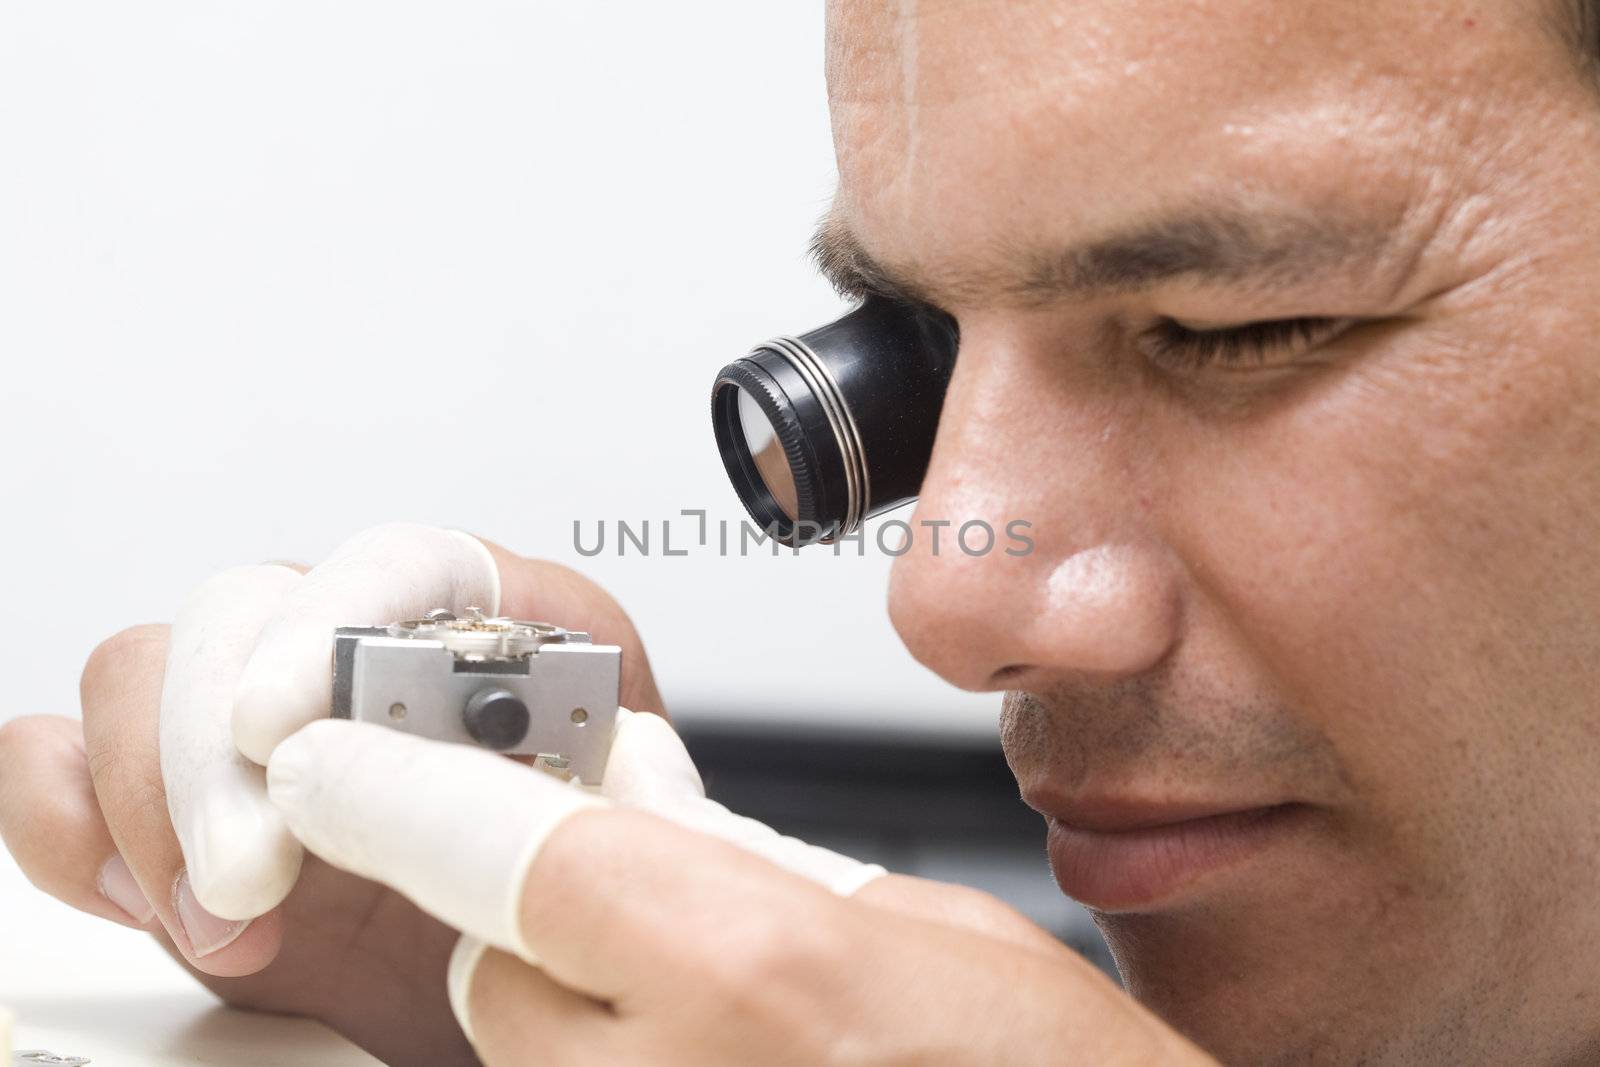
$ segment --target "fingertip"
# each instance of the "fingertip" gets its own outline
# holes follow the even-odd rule
[[[280,813],[287,815],[299,807],[300,790],[309,771],[312,754],[309,740],[304,736],[310,729],[309,725],[305,730],[296,732],[276,746],[266,764],[266,781],[269,800]]]
[[[270,783],[276,767],[278,776],[305,771],[329,749],[340,750],[360,742],[361,737],[371,732],[374,737],[382,738],[386,734],[376,734],[384,727],[354,721],[328,718],[307,723],[286,737],[274,750],[268,764],[268,778]]]
[[[294,887],[304,852],[268,796],[265,771],[236,758],[208,769],[193,782],[181,819],[174,811],[173,824],[196,900],[211,914],[232,921],[250,920],[279,905]]]
[[[449,1002],[453,1013],[469,1042],[476,1044],[470,1019],[469,998],[473,976],[487,948],[485,943],[464,934],[458,941],[451,955],[447,972],[447,989]]]
[[[498,564],[488,546],[478,538],[471,534],[460,530],[449,530],[449,534],[466,542],[472,555],[476,556],[481,566],[480,581],[476,584],[487,592],[483,595],[484,603],[480,606],[484,612],[492,616],[499,614],[502,595],[502,585]]]
[[[602,793],[620,803],[647,808],[669,801],[703,797],[705,792],[701,777],[679,736],[669,723],[659,715],[635,712],[619,707],[612,748],[602,783]]]
[[[293,727],[288,724],[283,710],[296,702],[293,694],[273,676],[257,681],[248,665],[235,691],[231,728],[235,746],[244,757],[261,766],[265,766],[276,746],[293,732]]]
[[[325,719],[310,723],[296,731],[275,747],[267,764],[265,777],[268,800],[294,831],[298,817],[305,812],[321,784],[320,769],[328,764],[347,767],[358,757],[363,734],[384,728],[348,721]]]
[[[264,767],[277,746],[302,727],[328,714],[331,697],[331,669],[327,667],[328,656],[319,655],[320,649],[308,649],[302,654],[284,655],[285,635],[270,627],[248,661],[235,688],[231,728],[235,745],[243,756]]]
[[[135,928],[145,928],[156,916],[156,910],[146,897],[126,861],[119,852],[113,852],[97,871],[95,886],[100,895],[124,914]]]
[[[268,806],[260,825],[246,830],[237,825],[208,827],[189,865],[195,896],[208,913],[229,921],[246,921],[255,919],[283,902],[295,886],[303,861],[303,848],[290,832],[277,810]]]
[[[173,944],[191,967],[213,977],[236,978],[256,974],[271,964],[281,952],[284,938],[282,908],[275,908],[240,925],[217,944],[208,947],[204,954],[197,954],[185,934],[181,936],[169,933]]]

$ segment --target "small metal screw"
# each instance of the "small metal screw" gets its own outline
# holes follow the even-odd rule
[[[572,710],[570,717],[572,722],[576,725],[582,727],[587,721],[588,717],[588,713],[585,708],[579,707]]]
[[[407,708],[405,704],[397,702],[390,705],[388,712],[391,719],[398,721],[405,719],[407,714]]]

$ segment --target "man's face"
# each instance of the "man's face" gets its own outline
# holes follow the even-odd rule
[[[830,15],[829,80],[842,185],[829,232],[834,253],[876,287],[896,285],[957,317],[962,347],[915,519],[1030,521],[1033,554],[969,556],[921,535],[895,569],[890,609],[911,651],[958,686],[1009,691],[1002,720],[1008,755],[1027,800],[1048,815],[1052,861],[1062,885],[1094,908],[1133,993],[1221,1057],[1250,1062],[1539,1062],[1581,1055],[1600,1025],[1600,325],[1600,106],[1546,13],[1528,3],[1034,2],[837,2]]]

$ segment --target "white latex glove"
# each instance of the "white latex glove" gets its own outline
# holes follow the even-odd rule
[[[267,800],[263,766],[278,743],[306,724],[330,714],[332,634],[338,626],[380,623],[417,616],[437,606],[459,611],[475,605],[492,614],[499,610],[499,574],[488,548],[468,534],[411,524],[390,524],[354,536],[307,574],[279,565],[246,566],[226,571],[205,582],[182,606],[172,628],[160,713],[160,760],[168,807],[196,900],[210,913],[225,920],[253,920],[282,902],[297,881],[302,849]]]
[[[868,864],[779,833],[753,818],[739,815],[705,796],[702,780],[675,730],[658,716],[621,710],[601,793],[619,805],[646,810],[692,830],[726,840],[846,897],[885,872],[881,866]]]
[[[787,836],[706,798],[699,775],[677,735],[662,718],[622,710],[619,715],[613,747],[599,795],[483,750],[420,739],[368,724],[331,720],[312,724],[276,748],[268,768],[269,796],[296,836],[312,851],[332,865],[391,886],[424,910],[465,934],[452,960],[449,978],[452,1007],[471,1036],[462,998],[485,946],[494,946],[535,965],[539,958],[523,935],[519,912],[527,878],[547,839],[571,817],[586,810],[608,806],[641,809],[703,834],[727,841],[846,897],[885,871]]]

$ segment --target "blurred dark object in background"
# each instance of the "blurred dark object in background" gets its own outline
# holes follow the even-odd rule
[[[713,799],[784,832],[897,872],[977,887],[1005,900],[1115,977],[1111,956],[1087,912],[1062,894],[1052,879],[1044,852],[1044,820],[1024,805],[997,743],[959,738],[878,732],[794,728],[690,719],[679,728]]]

